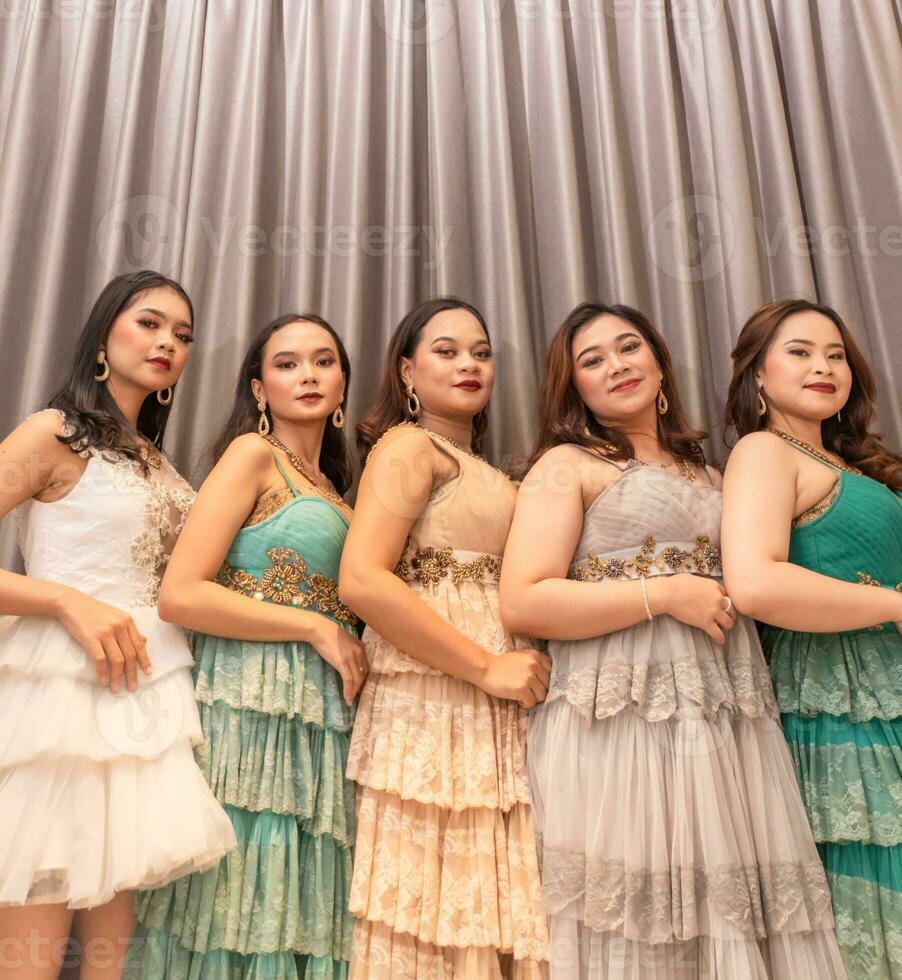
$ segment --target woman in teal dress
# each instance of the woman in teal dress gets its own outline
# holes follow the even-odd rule
[[[726,416],[740,437],[725,471],[722,549],[726,583],[737,608],[759,620],[783,722],[811,825],[830,881],[838,941],[851,980],[902,979],[902,591],[902,461],[870,433],[875,391],[872,374],[840,317],[830,308],[792,299],[761,308],[745,325],[736,345]]]
[[[193,980],[245,978],[331,980],[347,977],[352,924],[347,908],[354,826],[354,794],[344,775],[355,698],[366,674],[366,661],[353,614],[339,601],[336,582],[350,511],[340,495],[350,483],[350,464],[341,430],[350,366],[342,343],[326,322],[312,315],[290,314],[267,325],[254,341],[241,368],[234,409],[213,454],[219,460],[203,485],[161,586],[160,615],[193,631],[196,693],[205,739],[196,760],[232,822],[239,844],[213,869],[138,896],[138,925],[129,955],[128,976]]]

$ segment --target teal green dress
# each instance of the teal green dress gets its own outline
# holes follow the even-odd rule
[[[764,626],[762,636],[787,737],[816,841],[830,881],[838,941],[851,980],[902,980],[902,637],[892,622],[838,633],[806,633]],[[867,477],[837,470],[838,482],[827,497],[793,522],[788,560],[818,573],[864,586],[902,589],[902,499],[886,486]]]
[[[175,980],[334,979],[347,977],[353,920],[347,909],[354,830],[353,786],[344,777],[354,709],[342,701],[340,676],[308,643],[243,641],[198,633],[193,635],[196,693],[205,741],[196,751],[197,762],[234,827],[239,844],[214,868],[137,896],[138,925],[129,955],[126,976]],[[337,597],[338,568],[348,525],[345,516],[324,498],[299,494],[276,458],[288,486],[283,495],[291,498],[267,517],[238,530],[218,577],[226,587],[262,601],[291,605],[329,617],[353,633],[357,620]]]

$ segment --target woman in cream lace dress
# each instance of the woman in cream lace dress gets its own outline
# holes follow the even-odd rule
[[[547,659],[503,630],[498,607],[498,574],[516,494],[509,479],[477,456],[493,374],[489,340],[479,313],[458,300],[435,300],[413,310],[393,336],[380,398],[359,430],[365,450],[379,443],[369,455],[343,557],[339,587],[344,600],[369,624],[364,636],[370,666],[352,736],[348,773],[358,784],[358,826],[350,907],[357,918],[350,974],[357,980],[481,980],[542,977],[547,950],[525,760],[526,708],[544,698],[548,677]],[[405,414],[417,424],[398,424]]]

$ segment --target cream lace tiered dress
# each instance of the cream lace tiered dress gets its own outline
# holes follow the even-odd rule
[[[230,821],[214,797],[195,762],[192,748],[203,740],[192,680],[192,656],[183,630],[160,619],[155,605],[160,577],[195,494],[166,458],[145,478],[131,459],[83,448],[88,464],[76,486],[54,503],[28,499],[16,511],[20,544],[29,576],[66,585],[129,613],[146,641],[153,674],[139,672],[137,690],[114,693],[98,682],[91,658],[54,617],[0,616],[0,905],[65,903],[73,909],[102,905],[124,889],[152,887],[215,863],[236,842]]]
[[[541,900],[525,755],[526,715],[517,703],[498,699],[407,656],[368,627],[364,635],[371,671],[361,696],[350,749],[348,775],[358,783],[358,826],[350,907],[357,918],[350,971],[354,980],[489,980],[502,977],[537,978],[544,975],[547,935]],[[501,557],[513,514],[516,488],[502,473],[431,432],[434,445],[457,465],[458,475],[435,488],[424,512],[412,527],[408,546],[396,571],[419,597],[460,632],[493,654],[530,645],[507,634],[501,623],[498,594]]]

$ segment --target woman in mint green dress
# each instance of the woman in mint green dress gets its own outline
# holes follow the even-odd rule
[[[831,308],[791,299],[763,307],[745,324],[736,346],[726,415],[740,436],[725,472],[722,548],[726,584],[739,610],[759,620],[783,723],[811,825],[830,881],[837,937],[851,980],[901,980],[902,968],[902,590],[902,460],[870,433],[875,389],[871,372],[841,319]]]
[[[218,461],[201,489],[161,586],[160,615],[193,631],[196,693],[205,741],[196,753],[198,764],[233,825],[239,843],[216,867],[137,897],[138,925],[129,955],[128,976],[200,980],[243,978],[334,980],[347,976],[352,924],[347,908],[354,826],[354,793],[344,776],[355,697],[366,675],[366,659],[356,634],[356,619],[337,597],[337,577],[350,511],[340,495],[350,483],[350,463],[341,429],[350,368],[344,346],[326,322],[312,315],[290,314],[270,323],[255,339],[242,366],[233,412],[213,453]]]

